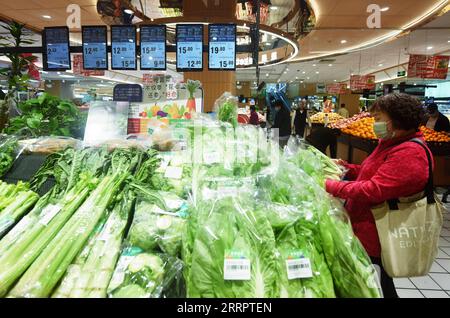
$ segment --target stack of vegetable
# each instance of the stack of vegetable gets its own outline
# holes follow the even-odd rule
[[[29,190],[29,186],[27,184],[20,182],[16,185],[9,185],[1,181],[0,182],[0,238],[2,238],[10,228],[24,216],[33,206],[39,198],[37,194]]]
[[[17,135],[30,137],[47,136],[70,136],[78,138],[82,138],[86,119],[72,102],[63,100],[45,93],[36,99],[31,99],[17,105],[22,115],[11,118],[4,132],[10,135],[14,134]]]
[[[18,140],[16,137],[12,136],[0,135],[0,177],[6,174],[12,166],[16,157],[16,150],[18,146]]]
[[[188,151],[167,153],[131,148],[105,148],[70,149],[50,155],[30,184],[31,190],[24,183],[13,186],[0,183],[0,221],[4,214],[19,213],[12,223],[20,222],[11,229],[11,222],[0,244],[0,296],[19,297],[91,298],[208,297],[282,298],[295,297],[309,298],[336,297],[379,297],[376,275],[366,253],[354,235],[340,204],[328,197],[321,184],[325,178],[338,178],[342,172],[332,161],[312,147],[288,147],[284,154],[269,141],[262,129],[208,121],[200,124],[191,122],[187,139]],[[54,179],[56,185],[40,199],[34,192],[44,187],[49,179]]]

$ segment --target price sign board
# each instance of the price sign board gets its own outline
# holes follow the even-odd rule
[[[71,69],[71,65],[69,43],[69,29],[66,27],[49,27],[44,29],[42,37],[43,44],[45,51],[43,55],[43,62],[44,70],[49,71],[63,71]]]
[[[108,64],[107,41],[107,26],[83,26],[82,29],[83,62],[84,69],[89,70],[108,70]]]
[[[141,26],[140,31],[141,59],[140,65],[142,70],[166,70],[166,26],[162,25],[153,25],[151,26]]]
[[[112,70],[137,70],[137,58],[136,27],[134,26],[111,26],[112,46]]]
[[[194,71],[203,71],[203,34],[204,28],[202,24],[178,24],[176,28],[176,35],[177,65],[177,72]]]
[[[209,24],[209,70],[217,70],[234,71],[236,68],[236,24]]]

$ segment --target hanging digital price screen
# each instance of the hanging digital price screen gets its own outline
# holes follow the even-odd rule
[[[236,68],[236,24],[209,24],[209,70],[225,70],[234,71]]]
[[[166,26],[161,26],[156,25],[152,26],[141,26],[140,31],[140,36],[141,56],[140,65],[142,70],[166,70]]]
[[[69,45],[69,29],[66,27],[49,27],[44,29],[42,39],[45,51],[43,55],[43,64],[44,70],[49,71],[65,71],[71,69],[70,50]]]
[[[108,70],[107,38],[107,26],[83,26],[82,29],[83,62],[83,68],[86,70]]]
[[[112,70],[137,70],[137,59],[136,26],[111,26],[112,52]]]
[[[177,65],[177,72],[194,71],[203,71],[203,33],[204,28],[202,24],[179,24],[176,28],[176,35]]]

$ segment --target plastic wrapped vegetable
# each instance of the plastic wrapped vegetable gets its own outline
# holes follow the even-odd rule
[[[150,198],[141,199],[137,204],[135,215],[129,234],[128,239],[131,245],[138,247],[146,251],[154,251],[158,248],[163,252],[172,256],[176,256],[180,253],[182,236],[186,222],[183,216],[185,216],[186,207],[183,201],[177,197],[163,192],[156,192],[155,195],[160,196],[165,205],[159,204]]]
[[[231,123],[233,127],[237,127],[238,123],[238,116],[237,112],[238,106],[238,99],[234,96],[228,92],[225,92],[215,103],[214,109],[217,114],[217,117],[219,121]]]
[[[182,262],[173,258],[169,258],[161,254],[147,253],[136,247],[131,247],[124,250],[119,260],[108,289],[108,294],[110,298],[159,298],[167,287],[171,286],[178,273],[182,270]]]
[[[334,212],[330,210],[325,201],[320,216],[320,231],[324,253],[331,272],[333,277],[336,293],[340,298],[380,298],[381,296],[379,279],[369,257],[360,242],[354,235],[350,225],[343,221],[329,214]],[[340,217],[343,214],[338,212]]]
[[[0,135],[0,177],[4,175],[9,171],[17,157],[19,156],[21,152],[18,146],[18,141],[17,137],[4,135]]]
[[[278,296],[277,280],[278,270],[275,243],[275,238],[268,220],[264,215],[251,208],[252,202],[251,197],[239,198],[232,196],[212,201],[211,205],[201,205],[204,210],[198,211],[197,228],[192,252],[190,256],[191,262],[187,284],[188,297],[204,298],[273,298]]]

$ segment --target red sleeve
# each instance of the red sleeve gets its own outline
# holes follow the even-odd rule
[[[357,179],[360,171],[361,169],[361,165],[352,164],[348,164],[348,163],[343,166],[348,170],[346,176],[349,180],[353,181]]]
[[[343,182],[327,180],[326,185],[326,191],[338,198],[365,201],[372,205],[377,204],[392,199],[409,196],[423,191],[428,179],[428,161],[424,151],[414,146],[408,146],[393,150],[388,156],[385,162],[381,165],[376,173],[370,180],[357,182]]]

